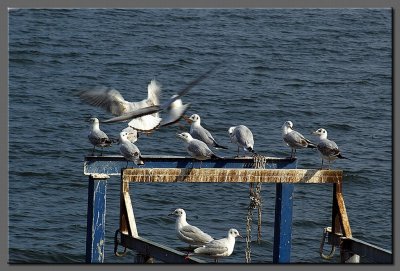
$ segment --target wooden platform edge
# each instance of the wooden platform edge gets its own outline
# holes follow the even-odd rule
[[[123,170],[122,178],[124,182],[141,182],[145,183],[154,182],[211,182],[220,183],[224,182],[235,183],[248,183],[252,182],[273,183],[341,183],[343,178],[343,170],[328,170],[306,169],[250,169],[202,168],[201,169],[195,168],[128,168]]]

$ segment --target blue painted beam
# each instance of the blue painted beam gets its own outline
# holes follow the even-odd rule
[[[225,168],[252,168],[253,157],[226,158],[220,159],[212,159],[200,162],[189,157],[175,156],[142,156],[145,163],[145,165],[139,167],[147,168]],[[98,173],[110,175],[121,175],[121,169],[126,168],[126,160],[121,156],[86,156],[84,163],[84,174],[87,175]],[[267,159],[266,166],[267,169],[281,169],[296,168],[297,159],[293,158],[279,158],[271,157]],[[128,168],[136,168],[140,166],[133,165],[133,162],[128,162]]]
[[[293,198],[294,185],[286,183],[277,183],[276,186],[275,214],[274,231],[273,259],[273,263],[290,263],[291,244],[292,230],[292,220]]]
[[[87,226],[86,247],[86,263],[103,263],[104,259],[105,231],[106,200],[107,179],[96,179],[91,175],[89,176],[88,197]]]

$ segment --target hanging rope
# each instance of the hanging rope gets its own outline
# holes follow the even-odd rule
[[[258,217],[258,229],[257,242],[260,243],[261,239],[261,217],[262,211],[261,213],[262,208],[261,191],[261,183],[253,184],[255,183],[250,183],[249,188],[249,192],[250,202],[248,208],[248,212],[246,220],[246,233],[247,231],[246,240],[246,249],[245,251],[246,263],[251,263],[251,235],[253,215],[253,210],[257,208],[258,212],[257,219]],[[258,169],[265,168],[266,159],[267,158],[261,155],[255,154],[253,158],[253,167]]]

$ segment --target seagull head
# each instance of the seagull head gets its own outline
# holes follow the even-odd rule
[[[291,128],[293,128],[293,124],[292,121],[285,121],[284,125],[282,126],[289,128],[293,129]]]
[[[238,230],[232,228],[232,229],[229,230],[228,235],[234,238],[239,237],[244,238],[239,234]]]
[[[184,210],[180,208],[177,208],[179,209],[175,209],[171,214],[170,212],[169,216],[174,216],[179,217],[186,216],[186,214]]]
[[[233,132],[236,127],[232,126],[234,127],[230,127],[228,130],[229,135],[231,136]]]
[[[327,139],[327,131],[325,129],[321,128],[320,128],[314,132],[313,131],[313,135],[319,136],[320,139]]]
[[[177,134],[177,138],[178,137],[182,139],[185,141],[191,141],[189,140],[193,139],[191,135],[189,133],[185,132],[179,134]]]
[[[89,122],[92,123],[99,123],[99,120],[97,118],[93,117],[89,119]]]
[[[198,114],[194,114],[192,115],[191,115],[189,119],[191,123],[200,123],[200,116]]]

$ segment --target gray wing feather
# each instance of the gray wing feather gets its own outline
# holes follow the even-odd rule
[[[128,102],[126,102],[118,90],[112,88],[102,87],[98,87],[93,89],[80,92],[79,96],[82,101],[90,105],[100,107],[113,114],[114,115],[120,115],[126,112]]]
[[[295,147],[307,147],[308,143],[310,143],[303,135],[296,131],[292,131],[284,136],[284,141],[290,146],[294,148]]]
[[[188,146],[188,151],[194,154],[196,155],[194,156],[211,157],[213,153],[204,142],[197,140],[193,140]]]
[[[190,226],[185,226],[180,229],[181,234],[188,238],[189,238],[196,242],[206,243],[214,239],[209,235],[205,233],[198,228],[194,226],[188,225]]]
[[[325,156],[335,156],[339,154],[340,152],[337,145],[334,141],[328,140],[322,140],[317,146],[318,150]]]
[[[253,136],[250,130],[240,126],[236,129],[235,130],[235,135],[239,144],[246,147],[255,145],[254,144],[254,141]]]
[[[228,251],[228,247],[222,241],[223,239],[219,240],[215,240],[209,243],[202,247],[195,249],[195,252],[201,254],[213,256],[214,255],[218,255],[224,253]]]

